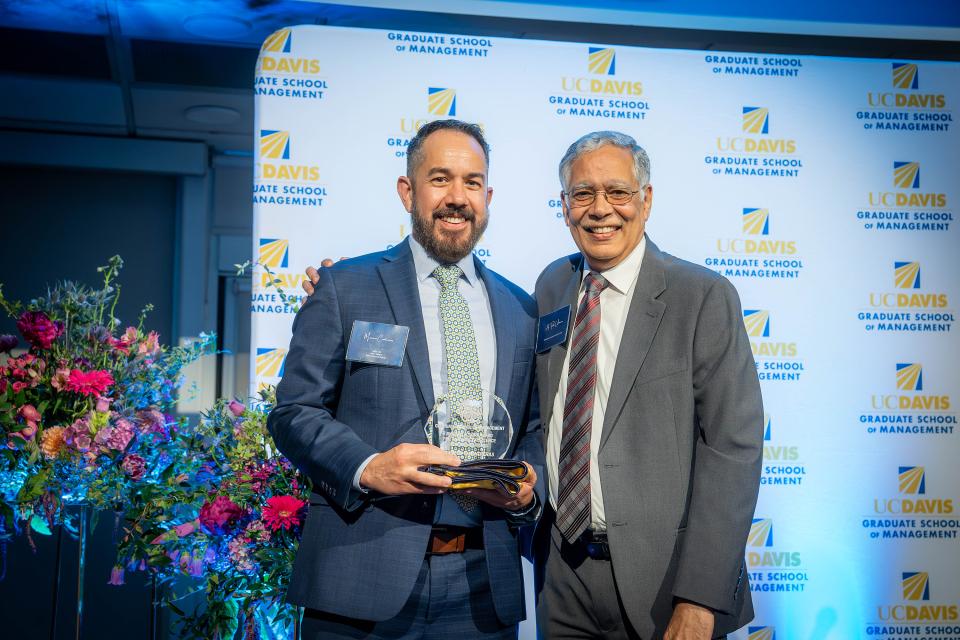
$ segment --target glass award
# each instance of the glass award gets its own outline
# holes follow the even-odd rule
[[[464,462],[503,459],[508,452],[513,439],[514,430],[512,421],[504,402],[496,395],[484,390],[478,396],[465,398],[450,398],[442,397],[437,400],[425,425],[425,432],[428,442],[446,451],[452,452]]]

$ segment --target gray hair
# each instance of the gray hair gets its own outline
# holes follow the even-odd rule
[[[627,150],[632,155],[634,162],[634,174],[641,189],[649,183],[650,177],[650,160],[645,150],[629,135],[614,131],[596,131],[585,135],[570,145],[559,164],[559,175],[562,187],[567,189],[573,162],[582,155],[608,145],[617,147]]]

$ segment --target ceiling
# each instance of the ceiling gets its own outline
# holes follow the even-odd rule
[[[248,156],[252,147],[253,100],[251,86],[259,45],[273,30],[298,23],[424,31],[696,49],[920,59],[960,60],[960,2],[933,0],[902,2],[842,2],[820,0],[795,3],[689,0],[550,0],[452,0],[364,1],[331,3],[289,0],[0,0],[0,129],[77,132],[102,135],[206,141],[217,154]]]

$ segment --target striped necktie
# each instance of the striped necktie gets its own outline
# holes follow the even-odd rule
[[[601,318],[600,295],[609,283],[601,276],[592,272],[585,277],[585,292],[578,308],[571,344],[563,418],[563,426],[559,464],[557,524],[567,540],[574,542],[590,524],[591,514],[590,465],[590,449],[597,370],[597,350],[599,339]]]

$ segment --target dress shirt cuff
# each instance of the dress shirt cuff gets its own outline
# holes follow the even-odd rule
[[[365,497],[369,494],[369,490],[361,486],[360,480],[365,469],[377,454],[373,454],[361,463],[354,475],[352,485],[352,489],[347,508],[348,512],[354,510],[361,505]]]
[[[524,526],[535,523],[539,518],[542,512],[542,506],[537,495],[534,493],[533,501],[525,508],[519,511],[505,511],[506,520],[510,526],[517,527]]]

